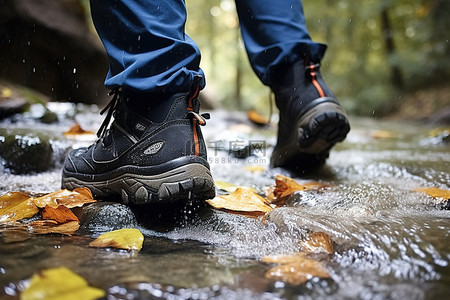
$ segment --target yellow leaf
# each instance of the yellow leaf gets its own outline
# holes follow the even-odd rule
[[[265,170],[264,166],[260,165],[257,165],[253,166],[246,166],[245,165],[244,170],[254,173],[261,173],[265,171]]]
[[[141,232],[137,229],[121,229],[102,234],[95,240],[90,243],[89,246],[94,247],[111,247],[120,249],[131,250],[135,250],[140,251],[143,245],[144,237]]]
[[[45,234],[56,233],[60,234],[71,235],[75,233],[79,228],[79,222],[75,221],[71,221],[63,224],[58,224],[58,222],[54,220],[39,220],[32,222],[28,226],[32,229],[30,229],[33,233],[40,234]]]
[[[321,262],[307,258],[303,255],[292,255],[290,256],[280,256],[274,260],[276,257],[269,257],[263,258],[263,262],[283,262],[283,264],[278,266],[273,267],[266,272],[265,275],[266,278],[274,280],[279,280],[295,285],[299,285],[304,283],[313,277],[328,278],[330,277],[328,271],[326,270]]]
[[[307,252],[308,253],[322,253],[333,254],[334,251],[333,248],[331,237],[327,234],[323,232],[316,232],[309,234],[309,235],[306,239],[301,241],[300,244],[302,245],[303,251]]]
[[[421,188],[416,189],[413,191],[419,192],[423,192],[430,196],[434,198],[439,198],[447,200],[450,200],[450,190],[446,190],[434,187],[423,187]]]
[[[62,205],[68,208],[83,206],[84,204],[96,202],[93,198],[91,193],[88,188],[78,188],[72,191],[70,191],[65,189],[54,192],[41,197],[35,198],[33,200],[36,206],[43,208],[47,205],[53,208],[57,208],[58,206]]]
[[[392,132],[383,130],[372,131],[371,134],[372,138],[377,139],[386,139],[395,138],[396,136],[396,134]]]
[[[23,193],[19,192],[10,192],[5,194],[0,197],[0,222],[11,221],[15,221],[20,220],[24,218],[29,218],[33,216],[38,212],[38,208],[36,206],[33,202],[31,197]]]
[[[36,300],[40,299],[51,300],[77,300],[81,299],[85,300],[96,299],[106,296],[103,290],[89,286],[86,280],[77,274],[64,267],[58,267],[60,268],[55,268],[44,270],[32,276],[30,280],[29,286],[25,288],[21,295],[21,300]]]
[[[11,89],[10,89],[6,87],[4,87],[3,89],[2,87],[1,94],[2,98],[10,98],[12,94],[12,93]]]
[[[268,204],[266,200],[249,189],[243,188],[237,188],[236,191],[228,195],[220,195],[211,200],[206,200],[210,205],[217,209],[222,209],[238,213],[251,214],[256,216],[263,215],[272,210],[272,207]]]
[[[219,189],[226,191],[230,193],[234,192],[239,187],[235,185],[224,181],[215,181],[215,186]]]
[[[253,188],[244,186],[239,186],[223,181],[215,181],[215,185],[217,188],[227,192],[231,193],[235,192],[237,188],[241,188],[250,190],[254,192],[255,193],[257,193],[257,190]]]

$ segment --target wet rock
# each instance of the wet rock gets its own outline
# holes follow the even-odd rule
[[[2,119],[10,116],[14,114],[19,113],[24,111],[28,104],[28,102],[23,98],[15,98],[13,99],[0,99],[0,119]]]
[[[25,131],[8,129],[0,129],[0,155],[4,167],[14,174],[26,174],[46,171],[53,167],[53,149],[49,137],[43,134],[31,133]]]
[[[112,202],[97,202],[83,207],[82,209],[74,210],[75,213],[80,220],[80,229],[97,233],[115,230],[125,228],[132,228],[137,226],[136,217],[130,208],[124,204]]]

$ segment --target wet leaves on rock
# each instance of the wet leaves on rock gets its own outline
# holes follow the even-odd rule
[[[21,219],[33,217],[38,211],[38,209],[32,200],[30,196],[24,193],[18,192],[10,192],[5,194],[0,197],[0,221],[4,222],[21,220]]]
[[[50,300],[55,299],[59,299],[74,300],[83,299],[87,300],[92,299],[97,299],[105,296],[105,292],[103,290],[89,286],[88,282],[83,278],[69,269],[64,267],[58,267],[60,268],[55,268],[44,270],[32,276],[29,282],[29,284],[21,294],[21,299],[25,300],[46,299]]]
[[[68,208],[62,205],[57,207],[58,208],[54,208],[48,205],[47,204],[42,212],[42,219],[47,220],[53,220],[60,224],[66,223],[71,221],[75,221],[79,223],[79,220],[72,211]]]
[[[28,224],[29,229],[32,233],[41,234],[47,234],[54,233],[68,235],[72,235],[78,230],[80,225],[78,221],[71,221],[66,223],[60,224],[54,220],[37,220]]]
[[[96,239],[89,244],[89,246],[94,247],[107,248],[111,247],[112,248],[122,249],[132,251],[130,250],[140,251],[143,245],[144,237],[140,231],[136,229],[125,228],[105,233],[101,235]]]
[[[93,198],[92,194],[88,188],[77,188],[71,191],[64,189],[54,192],[38,198],[34,198],[34,202],[39,208],[43,208],[47,205],[51,207],[56,208],[61,205],[62,205],[68,208],[79,207],[83,206],[85,204],[97,202]]]

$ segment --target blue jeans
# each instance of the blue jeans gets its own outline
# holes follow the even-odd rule
[[[176,93],[188,91],[195,75],[203,75],[202,88],[205,84],[203,72],[199,66],[200,60],[200,50],[194,41],[185,34],[186,9],[184,0],[91,0],[91,9],[94,23],[110,59],[110,67],[104,83],[108,88],[121,87],[140,92]],[[250,62],[256,74],[264,84],[270,86],[278,71],[308,55],[313,62],[320,61],[326,49],[326,45],[313,42],[306,28],[301,0],[235,0],[243,38]]]

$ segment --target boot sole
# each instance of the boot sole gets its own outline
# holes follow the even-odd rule
[[[349,123],[346,114],[339,104],[331,102],[324,102],[313,107],[302,116],[297,123],[298,132],[292,136],[292,139],[285,145],[281,147],[275,147],[271,159],[271,163],[272,167],[292,166],[296,168],[304,166],[305,169],[323,164],[329,155],[329,150],[337,143],[343,141],[346,137],[350,129]]]
[[[62,182],[63,188],[72,189],[80,187],[86,187],[90,189],[95,197],[104,198],[120,195],[123,202],[127,204],[130,203],[139,204],[152,203],[161,201],[170,202],[189,199],[198,200],[212,199],[215,195],[215,185],[209,169],[201,163],[190,163],[156,175],[141,175],[143,172],[128,172],[103,180],[88,180],[77,178],[67,172],[64,172]],[[109,174],[102,174],[106,177]],[[80,178],[80,173],[76,175]],[[91,175],[84,175],[87,177]]]

